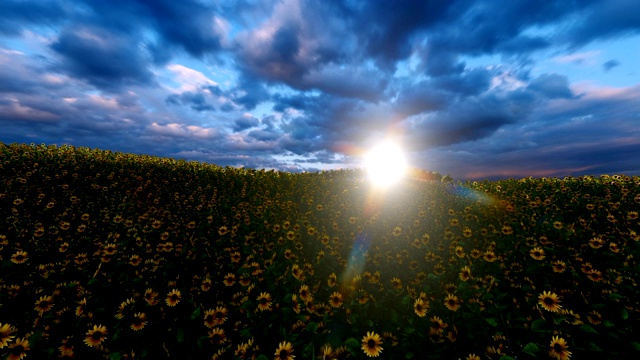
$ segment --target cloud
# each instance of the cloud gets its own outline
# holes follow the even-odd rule
[[[607,72],[616,67],[622,64],[617,60],[613,59],[607,61],[602,65],[605,72],[606,70]]]
[[[0,34],[15,36],[19,35],[22,31],[34,25],[41,26],[47,26],[56,24],[62,21],[70,15],[67,8],[63,3],[59,2],[44,1],[32,2],[16,0],[4,0],[0,2]]]
[[[62,57],[62,61],[56,66],[70,76],[84,79],[96,87],[109,91],[116,91],[125,86],[135,85],[140,86],[152,86],[156,84],[153,73],[149,69],[149,62],[144,53],[140,48],[136,39],[122,34],[111,33],[100,28],[80,26],[67,28],[63,31],[55,42],[51,44],[51,48]]]
[[[246,114],[246,115],[236,119],[234,122],[233,130],[234,132],[238,132],[252,128],[256,127],[260,124],[260,120],[248,114]]]
[[[538,92],[548,98],[570,98],[574,95],[569,87],[569,82],[566,76],[555,74],[543,74],[533,80],[528,84],[528,89]]]

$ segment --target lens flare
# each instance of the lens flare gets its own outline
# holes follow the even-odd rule
[[[392,141],[384,141],[376,146],[365,155],[365,165],[367,169],[370,180],[376,185],[382,187],[387,187],[399,181],[404,175],[406,171],[407,165],[404,153],[399,145]]]

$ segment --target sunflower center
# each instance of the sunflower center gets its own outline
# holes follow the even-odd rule
[[[96,340],[100,340],[101,339],[103,334],[101,332],[97,331],[92,334],[92,339]]]
[[[547,296],[544,300],[544,303],[547,305],[553,305],[555,302],[552,298],[548,297]]]
[[[370,339],[369,341],[368,339],[367,345],[368,347],[373,349],[374,348],[375,348],[377,344],[375,340],[374,339]]]
[[[557,343],[555,344],[554,344],[553,348],[556,353],[561,353],[563,350],[563,346],[561,344]]]

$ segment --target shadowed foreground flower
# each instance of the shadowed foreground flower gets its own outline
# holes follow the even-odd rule
[[[105,326],[99,325],[94,325],[92,329],[87,332],[84,341],[84,343],[91,347],[95,347],[101,344],[106,338],[107,330]]]
[[[460,300],[457,296],[452,294],[448,294],[445,299],[444,303],[447,308],[452,311],[457,311],[460,307],[461,305]]]
[[[464,266],[461,270],[459,274],[459,276],[460,280],[464,281],[468,281],[470,279],[471,275],[471,270],[468,266]]]
[[[26,355],[26,351],[30,349],[28,340],[25,338],[17,338],[15,343],[9,346],[9,356],[5,359],[10,360],[16,360],[23,359]]]
[[[208,333],[210,339],[213,344],[220,345],[226,342],[226,335],[223,329],[219,328],[215,327],[217,328],[214,328],[210,331]]]
[[[544,250],[538,247],[535,247],[530,251],[530,255],[533,259],[538,260],[542,260],[545,258],[545,254]]]
[[[146,314],[144,313],[135,313],[134,316],[133,322],[130,326],[131,330],[138,331],[144,328],[148,322],[146,318]]]
[[[35,305],[35,310],[39,311],[41,313],[47,312],[47,311],[51,310],[54,304],[53,305],[53,300],[52,296],[41,296]]]
[[[557,312],[563,307],[559,303],[560,301],[557,295],[555,293],[544,291],[539,297],[538,305],[539,304],[546,310],[552,312]]]
[[[9,334],[13,333],[17,330],[12,326],[8,324],[4,324],[0,323],[0,349],[1,349],[8,345],[14,337]]]
[[[174,289],[168,294],[166,299],[165,301],[167,305],[173,307],[175,306],[180,302],[181,294],[179,290]]]
[[[380,345],[383,342],[380,336],[374,332],[367,332],[367,335],[363,337],[362,342],[362,348],[365,354],[369,357],[378,357],[383,349]]]
[[[337,292],[333,292],[330,297],[329,300],[331,306],[335,308],[339,308],[343,303],[343,297],[341,293]]]
[[[414,311],[419,317],[423,317],[426,316],[428,308],[428,303],[424,303],[426,302],[420,298],[417,298],[414,304]]]
[[[28,257],[28,256],[27,252],[23,251],[18,251],[12,255],[10,261],[13,263],[17,264],[21,264],[27,261]]]
[[[572,353],[568,351],[568,346],[565,340],[558,336],[553,336],[550,344],[550,348],[549,355],[554,358],[560,360],[568,360]]]
[[[271,302],[272,299],[270,294],[265,292],[261,292],[257,299],[258,303],[258,308],[260,311],[271,310],[272,300]]]
[[[293,353],[293,348],[291,343],[285,341],[280,343],[278,348],[275,353],[275,360],[294,360],[292,359],[296,357],[295,356],[291,354]]]

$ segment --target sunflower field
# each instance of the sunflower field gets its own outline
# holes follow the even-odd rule
[[[0,359],[76,358],[81,359],[368,359],[580,359],[588,356],[606,359],[640,355],[640,293],[637,283],[640,273],[640,177],[617,176],[515,179],[477,182],[422,181],[408,177],[384,192],[371,186],[362,169],[297,174],[223,167],[202,163],[76,147],[0,143]]]

